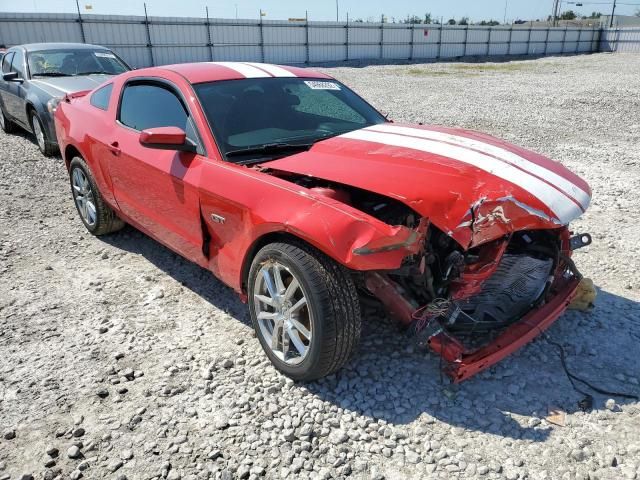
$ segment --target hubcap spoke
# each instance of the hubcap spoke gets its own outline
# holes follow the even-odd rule
[[[90,201],[87,201],[86,203],[88,218],[89,223],[92,224],[95,222],[96,216],[96,211],[94,203]]]
[[[296,319],[292,318],[290,321],[292,326],[295,330],[303,335],[306,339],[311,340],[311,332],[300,322]]]
[[[273,298],[263,295],[255,294],[254,297],[257,300],[272,307],[276,307],[277,304]]]
[[[283,326],[285,325],[281,325],[282,345],[282,350],[283,356],[285,361],[287,361],[290,348],[290,340],[289,333],[288,329]]]
[[[277,291],[277,295],[281,295],[285,290],[284,284],[282,279],[282,275],[281,268],[278,264],[274,264],[273,269],[274,275],[274,279],[275,287]]]
[[[260,320],[274,320],[279,316],[279,312],[271,312],[261,311],[256,317]]]
[[[301,308],[307,304],[306,299],[306,297],[303,297],[295,303],[289,310],[290,313],[293,314],[297,313]]]
[[[283,297],[285,301],[289,301],[298,288],[299,286],[298,280],[294,277],[286,289]]]
[[[261,271],[262,276],[264,280],[265,285],[271,298],[275,300],[279,296],[275,286],[274,281],[268,268],[264,266]]]
[[[301,356],[305,355],[308,347],[303,343],[298,334],[299,333],[291,328],[287,332],[287,336],[295,348]]]

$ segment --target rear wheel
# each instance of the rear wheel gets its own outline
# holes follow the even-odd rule
[[[0,127],[5,133],[9,134],[14,132],[16,128],[16,126],[12,121],[7,118],[3,108],[4,107],[0,106]]]
[[[46,157],[53,156],[57,152],[57,148],[52,144],[45,131],[44,126],[42,122],[35,111],[31,111],[31,121],[32,129],[34,133],[38,147],[43,155],[48,156]]]
[[[76,157],[71,160],[69,171],[72,194],[78,212],[82,221],[87,229],[93,234],[97,236],[114,232],[123,228],[124,222],[116,216],[115,212],[105,203],[99,191],[93,175],[84,160],[79,157]]]
[[[250,311],[254,328],[265,352],[276,368],[294,380],[313,380],[333,373],[343,366],[356,348],[360,337],[361,322],[359,302],[355,286],[347,270],[320,252],[302,243],[272,243],[261,249],[253,260],[248,280]]]

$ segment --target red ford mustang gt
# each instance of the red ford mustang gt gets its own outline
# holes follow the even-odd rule
[[[453,381],[460,381],[492,365],[527,342],[557,319],[574,296],[581,276],[571,259],[571,251],[590,242],[588,234],[571,236],[567,225],[587,209],[592,194],[586,182],[560,165],[540,155],[477,132],[434,126],[402,125],[391,122],[343,84],[326,75],[307,69],[252,63],[215,62],[167,66],[126,72],[94,91],[67,95],[55,114],[57,136],[69,173],[73,197],[83,223],[95,236],[115,232],[127,222],[192,261],[208,269],[248,301],[255,331],[266,353],[277,369],[294,379],[311,380],[339,370],[356,348],[360,333],[362,304],[376,304],[412,332],[418,342],[440,354]]]

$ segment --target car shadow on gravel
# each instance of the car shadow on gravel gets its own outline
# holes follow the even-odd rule
[[[232,289],[221,282],[209,271],[192,262],[190,262],[145,234],[127,225],[123,230],[117,233],[99,238],[105,243],[134,254],[140,255],[180,283],[183,287],[187,288],[218,308],[226,312],[243,323],[250,326],[251,322],[246,305],[239,300],[238,296]]]
[[[448,379],[440,374],[440,357],[412,348],[411,343],[394,327],[383,322],[365,322],[360,353],[347,367],[333,376],[310,385],[308,390],[348,411],[384,420],[393,425],[404,425],[419,419],[419,423],[428,424],[436,420],[449,424],[455,434],[456,428],[482,432],[510,438],[542,442],[557,428],[571,428],[554,425],[544,420],[552,409],[583,415],[577,404],[584,396],[573,389],[561,363],[558,349],[543,338],[539,338],[488,370],[458,385],[451,384]],[[568,311],[547,331],[551,340],[563,346],[570,371],[598,387],[609,391],[630,393],[640,397],[640,367],[634,357],[640,337],[640,303],[599,289],[596,307],[590,312]],[[594,396],[592,415],[611,414],[627,403],[640,407],[639,401],[617,397],[615,407],[605,408],[607,398],[579,384],[581,389]]]
[[[574,391],[561,365],[556,347],[540,338],[488,370],[459,385],[452,384],[441,372],[442,364],[439,356],[414,348],[412,341],[388,321],[373,313],[367,313],[364,318],[360,349],[349,363],[337,373],[318,381],[299,385],[313,395],[359,417],[382,420],[391,425],[404,425],[417,421],[426,428],[435,421],[448,423],[455,435],[456,428],[481,432],[509,438],[541,442],[548,438],[554,428],[563,428],[543,421],[550,409],[557,408],[568,413],[579,412],[577,402],[583,397]],[[572,372],[605,389],[640,394],[640,387],[629,382],[638,380],[640,373],[633,355],[640,340],[640,303],[599,289],[596,309],[590,312],[567,311],[549,330],[549,336],[565,348],[568,365]],[[251,325],[247,308],[232,290],[220,282],[208,271],[184,259],[145,235],[127,226],[122,233],[100,238],[114,247],[141,255],[161,270],[217,308],[225,311],[244,324]],[[594,393],[594,414],[603,409],[606,397]],[[623,399],[616,398],[618,406],[626,404]]]

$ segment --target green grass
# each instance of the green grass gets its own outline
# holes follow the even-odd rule
[[[411,75],[428,76],[442,76],[451,75],[455,72],[451,72],[439,70],[431,70],[416,68],[411,68],[406,72]]]
[[[452,65],[452,68],[459,71],[488,72],[511,72],[524,70],[532,68],[532,65],[524,63],[510,63],[488,64],[483,64],[480,63],[476,64],[456,64]]]
[[[516,63],[512,62],[506,63],[487,64],[479,63],[461,63],[439,64],[438,66],[446,69],[434,70],[426,68],[421,68],[415,67],[405,70],[406,74],[417,76],[431,76],[435,77],[452,75],[475,76],[485,73],[509,73],[529,70],[541,64],[532,65],[531,63],[521,62]]]

